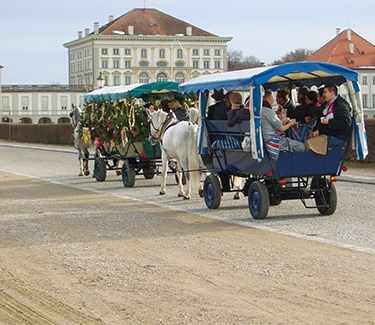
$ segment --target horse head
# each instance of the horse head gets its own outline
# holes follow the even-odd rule
[[[150,126],[150,133],[151,139],[157,142],[160,141],[166,128],[175,118],[173,114],[174,113],[167,113],[162,110],[154,111],[152,111],[146,110]]]

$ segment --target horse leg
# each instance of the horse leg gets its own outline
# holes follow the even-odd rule
[[[89,166],[89,152],[87,148],[85,148],[85,153],[84,151],[85,157],[83,161],[84,174],[85,176],[89,176],[90,175]]]
[[[168,159],[167,155],[163,150],[162,153],[162,174],[161,172],[162,179],[161,184],[160,195],[165,195],[166,193],[167,172],[168,168]]]
[[[184,198],[185,196],[183,184],[183,171],[181,167],[181,165],[177,160],[177,168],[176,173],[178,180],[178,186],[179,188],[178,197],[180,197]]]

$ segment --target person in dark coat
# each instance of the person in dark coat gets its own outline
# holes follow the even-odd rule
[[[277,103],[282,110],[286,111],[286,116],[291,119],[295,118],[295,106],[292,101],[290,97],[290,94],[288,90],[280,90],[277,92],[277,96],[276,99]]]
[[[338,88],[334,85],[326,85],[323,92],[323,97],[326,104],[326,108],[322,111],[322,116],[313,132],[313,136],[325,135],[334,137],[338,138],[342,140],[346,140],[350,137],[351,133],[352,118],[351,115],[351,108],[348,102],[342,97],[338,93]]]
[[[231,105],[231,109],[227,114],[228,118],[228,122],[227,122],[229,127],[232,127],[242,122],[243,121],[249,121],[250,119],[250,113],[248,108],[247,107],[245,108],[242,104],[242,98],[241,94],[233,92],[229,94],[228,98]]]
[[[189,121],[190,119],[189,114],[187,110],[178,99],[174,99],[170,101],[169,100],[168,107],[175,115],[178,121]]]
[[[219,90],[214,90],[214,95],[213,93],[212,98],[217,102],[213,105],[212,105],[208,108],[208,112],[207,119],[210,120],[227,120],[227,114],[230,108],[230,105],[227,99],[227,96],[224,95],[224,93],[223,89]]]
[[[309,112],[309,106],[307,103],[307,98],[309,91],[310,90],[306,87],[300,87],[298,90],[298,101],[299,105],[295,107],[295,112],[294,117],[297,121],[299,123],[304,124],[305,122],[305,116],[307,116]]]

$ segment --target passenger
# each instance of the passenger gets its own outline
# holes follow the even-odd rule
[[[294,118],[300,123],[305,123],[304,118],[308,113],[308,106],[306,102],[307,101],[307,97],[309,90],[307,87],[300,87],[298,91],[298,101],[299,105],[296,107],[294,116],[292,117]]]
[[[320,118],[322,114],[322,109],[320,104],[319,103],[319,96],[318,92],[312,90],[307,94],[306,103],[308,107],[307,114],[304,119],[305,119],[305,123],[308,124],[313,123],[320,119]]]
[[[228,98],[231,105],[231,110],[227,112],[228,120],[228,126],[231,127],[235,126],[235,125],[240,123],[243,121],[249,121],[250,119],[250,114],[249,109],[244,107],[242,104],[242,97],[240,93],[233,92],[228,95]]]
[[[228,112],[230,108],[230,104],[228,100],[228,97],[224,95],[224,89],[218,90],[215,89],[213,94],[212,97],[216,102],[216,103],[208,108],[208,112],[207,119],[210,120],[227,120],[227,112]]]
[[[323,95],[322,96],[326,104],[326,106],[322,112],[322,116],[319,121],[311,136],[315,137],[321,135],[325,135],[338,138],[342,140],[346,140],[350,137],[351,133],[351,126],[352,122],[351,113],[351,108],[348,102],[342,97],[338,93],[338,88],[334,85],[329,84],[324,87]]]
[[[290,94],[288,90],[280,90],[277,92],[277,96],[276,99],[277,103],[281,108],[282,109],[286,111],[286,116],[291,119],[294,118],[295,118],[295,106],[292,101],[290,97]]]
[[[285,137],[285,132],[291,128],[296,125],[296,120],[286,120],[284,125],[278,117],[272,107],[274,103],[274,99],[271,92],[267,91],[266,92],[263,98],[262,121],[262,128],[263,136],[266,146],[268,152],[269,152],[271,159],[276,160],[278,159],[279,153],[281,151],[305,151],[305,147],[304,143]]]
[[[178,99],[174,99],[168,102],[168,107],[175,115],[178,121],[189,121],[190,119],[189,114],[187,110],[183,105]]]

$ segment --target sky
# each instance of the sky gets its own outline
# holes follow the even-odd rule
[[[156,8],[220,36],[230,36],[234,39],[229,45],[230,49],[241,50],[244,54],[257,56],[262,62],[269,63],[279,58],[289,51],[298,48],[318,49],[335,35],[336,28],[351,28],[375,44],[375,0],[313,0],[307,1],[283,0],[237,0],[229,1],[207,0],[189,0],[185,1],[171,0],[146,0],[146,7]],[[92,0],[88,1],[76,0],[14,0],[10,1],[0,0],[0,65],[4,65],[3,84],[16,83],[68,83],[67,51],[62,44],[75,39],[78,31],[88,27],[92,29],[95,21],[105,24],[109,15],[119,16],[136,7],[143,7],[143,0]]]

